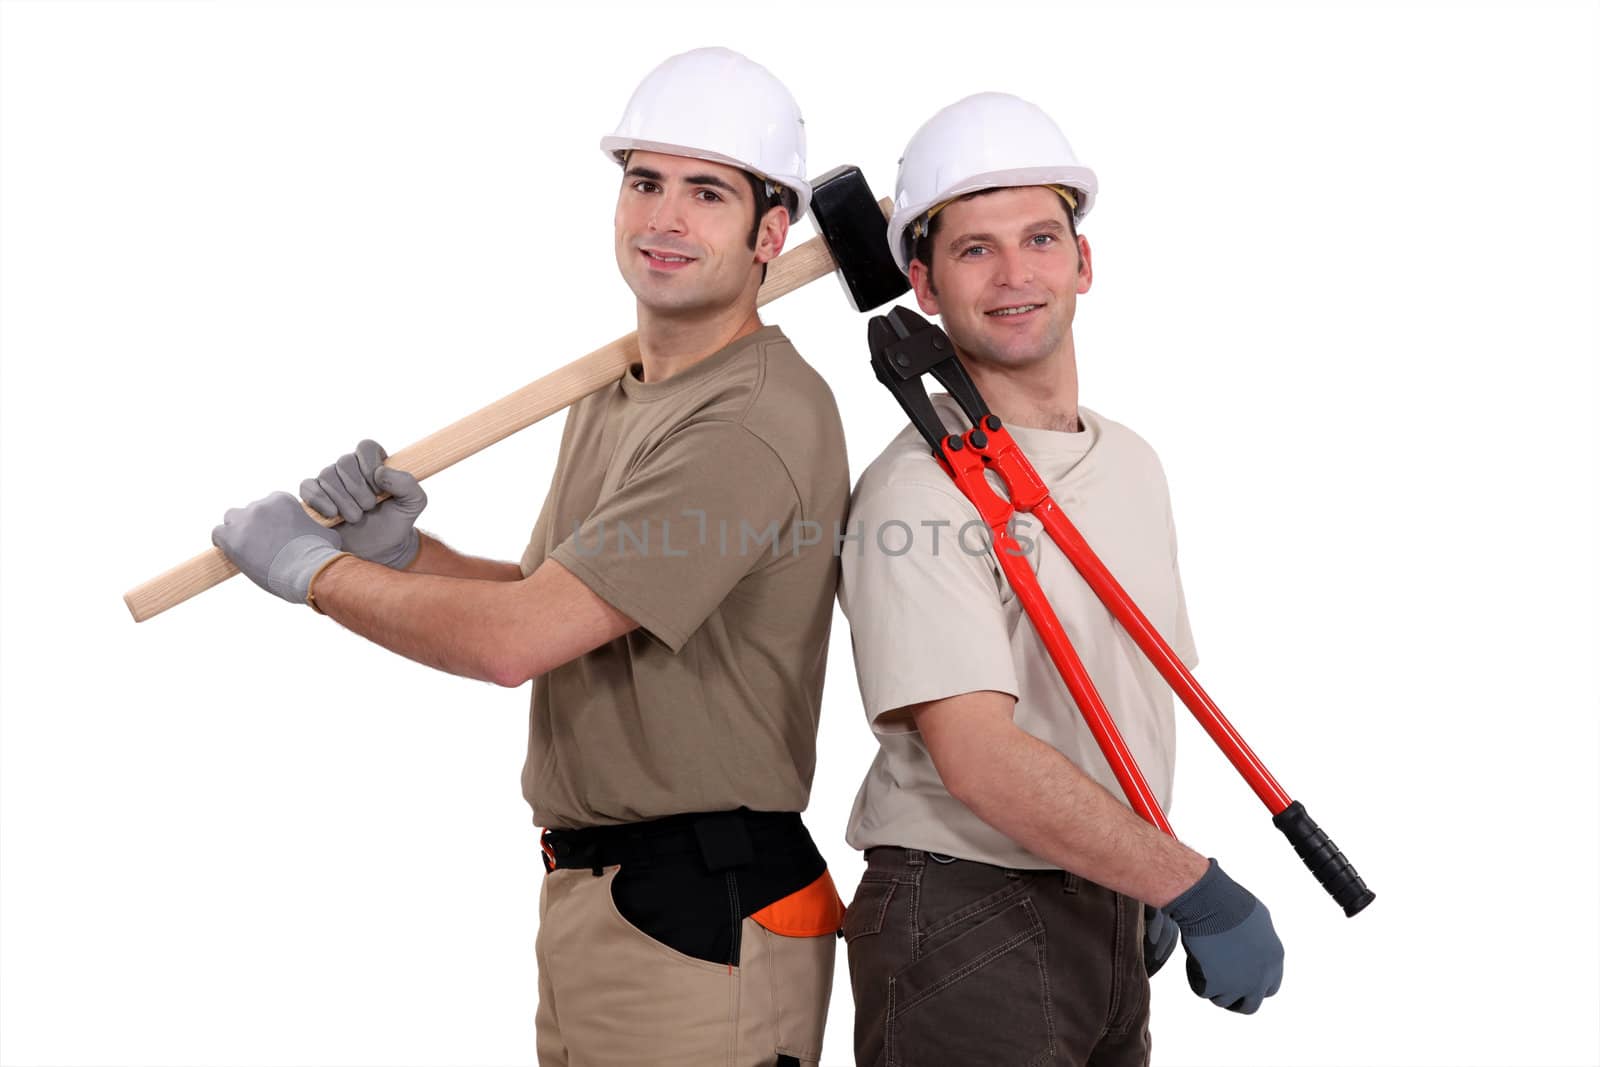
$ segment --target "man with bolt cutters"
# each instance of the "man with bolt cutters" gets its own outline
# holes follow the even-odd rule
[[[869,863],[846,918],[858,1064],[1065,1062],[1106,1066],[1149,1063],[1149,979],[1182,935],[1193,989],[1229,1010],[1253,1013],[1281,982],[1283,952],[1266,908],[1216,864],[1136,816],[1002,572],[986,523],[928,448],[941,431],[913,425],[866,470],[855,491],[849,528],[863,532],[858,551],[844,551],[840,598],[851,624],[861,695],[880,749],[857,797],[847,837]],[[961,365],[1077,527],[1187,665],[1197,662],[1177,565],[1174,528],[1164,475],[1154,451],[1130,430],[1079,405],[1072,317],[1093,279],[1090,247],[1076,229],[1098,187],[1047,114],[1015,97],[987,92],[947,107],[917,131],[902,158],[888,240],[925,313],[939,315]],[[1019,523],[1018,537],[1034,573],[1162,807],[1170,801],[1174,748],[1172,693],[1055,546]],[[969,427],[956,403],[941,395],[928,413],[955,434]]]

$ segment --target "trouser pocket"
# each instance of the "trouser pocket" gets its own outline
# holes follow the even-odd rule
[[[540,1058],[573,1065],[650,1064],[654,1067],[702,1067],[729,1064],[737,1047],[740,975],[736,969],[687,956],[642,932],[619,914],[609,892],[618,868],[606,867],[598,878],[586,870],[559,870],[550,874],[546,887],[563,902],[550,908],[540,931],[540,1004],[537,1019]]]
[[[1054,1044],[1046,964],[1044,927],[1031,900],[1015,895],[1009,902],[895,973],[889,983],[886,1028],[886,1060],[889,1065],[984,1064],[1035,1064],[1051,1057]]]
[[[750,916],[759,925],[776,934],[796,938],[832,936],[840,931],[844,916],[845,908],[829,872],[824,870],[821,876],[805,887],[753,912]]]
[[[735,881],[728,872],[711,873],[687,864],[622,866],[610,883],[610,893],[617,915],[636,932],[688,958],[726,966],[738,964],[742,917]]]

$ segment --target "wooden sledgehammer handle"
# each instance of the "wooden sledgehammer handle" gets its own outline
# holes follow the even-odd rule
[[[548,374],[387,458],[387,465],[423,480],[564,408],[619,378],[630,364],[640,361],[636,335],[631,333]],[[220,550],[214,547],[125,593],[124,600],[136,623],[144,621],[239,573]],[[787,252],[772,262],[756,303],[763,305],[833,271],[836,263],[820,235]],[[884,199],[878,204],[886,216],[891,205]],[[338,520],[327,520],[311,512],[324,525],[336,525]]]

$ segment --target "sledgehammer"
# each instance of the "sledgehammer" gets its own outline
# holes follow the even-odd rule
[[[773,260],[756,302],[761,306],[837,269],[853,308],[865,312],[895,298],[910,288],[889,254],[885,221],[891,206],[888,200],[876,201],[860,169],[843,165],[815,180],[811,205],[819,235]],[[618,379],[640,357],[635,333],[631,333],[544,376],[387,458],[387,465],[423,480],[564,408]],[[213,548],[130,590],[123,598],[135,621],[140,623],[239,573],[219,549]],[[326,527],[342,521],[325,519],[308,507],[306,512]]]

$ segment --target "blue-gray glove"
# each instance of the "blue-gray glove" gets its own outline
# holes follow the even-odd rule
[[[1144,963],[1147,976],[1155,976],[1170,956],[1179,941],[1179,929],[1163,909],[1155,908],[1147,904],[1144,908],[1145,936],[1144,947]]]
[[[364,559],[402,570],[415,559],[421,542],[414,525],[428,498],[413,475],[384,465],[388,454],[373,440],[362,440],[355,449],[324,469],[317,478],[303,480],[299,490],[306,504],[327,518],[342,517],[345,523],[340,529],[345,550]],[[390,497],[380,501],[377,497],[386,493]]]
[[[1187,955],[1188,980],[1195,993],[1228,1010],[1249,1014],[1258,1010],[1264,998],[1277,993],[1282,979],[1284,952],[1265,905],[1224,873],[1213,858],[1205,874],[1191,887],[1168,904],[1165,910],[1180,930]]]
[[[229,509],[225,514],[223,524],[213,528],[212,541],[255,584],[292,603],[306,605],[311,581],[321,568],[342,553],[341,535],[335,530],[322,527],[307,514],[299,501],[288,493],[276,492],[243,508]]]

